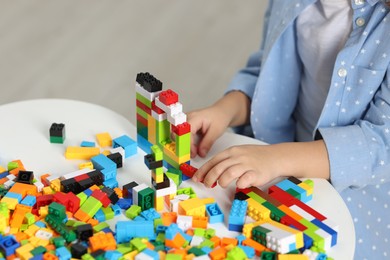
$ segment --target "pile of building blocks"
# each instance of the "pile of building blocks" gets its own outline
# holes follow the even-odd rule
[[[199,198],[191,187],[181,188],[183,180],[190,179],[198,169],[189,164],[190,130],[176,93],[172,91],[162,91],[162,83],[146,72],[137,75],[137,135],[138,145],[148,153],[144,156],[144,163],[151,172],[151,185],[130,180],[120,188],[116,178],[117,170],[125,164],[125,159],[137,153],[137,144],[128,136],[124,135],[114,139],[107,133],[96,134],[96,141],[81,141],[80,146],[66,147],[65,158],[84,160],[77,170],[58,177],[45,174],[38,179],[33,172],[26,170],[21,160],[9,162],[6,168],[0,167],[0,259],[104,259],[253,259],[328,259],[324,252],[337,243],[337,226],[306,204],[312,198],[313,186],[310,180],[301,181],[294,178],[284,180],[270,187],[267,193],[255,187],[236,190],[230,212],[223,212],[214,198]],[[234,237],[219,237],[218,232],[209,225],[227,222],[229,230],[240,232]],[[112,227],[105,221],[117,218],[121,219]]]

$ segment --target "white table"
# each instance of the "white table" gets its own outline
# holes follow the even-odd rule
[[[72,100],[52,99],[44,99],[12,103],[0,106],[0,116],[2,123],[0,130],[0,165],[6,167],[8,162],[20,158],[27,170],[33,171],[36,176],[48,173],[59,176],[77,170],[81,160],[66,160],[64,154],[67,146],[79,146],[82,141],[96,141],[95,134],[108,131],[113,138],[126,134],[135,139],[136,135],[136,129],[127,119],[116,113],[101,106]],[[355,246],[355,234],[352,219],[346,206],[341,197],[326,180],[314,179],[314,196],[309,205],[332,220],[340,225],[337,245],[327,252],[329,256],[338,259],[352,259]],[[150,184],[150,172],[143,162],[144,151],[138,149],[138,155],[126,159],[124,167],[118,170],[117,178],[120,186],[132,181]],[[234,196],[234,185],[222,190],[219,186],[212,189],[206,189],[203,185],[195,183],[189,180],[184,183],[182,187],[192,186],[199,197],[214,197],[225,214],[228,215],[231,203]],[[262,144],[260,141],[231,133],[225,133],[216,143],[210,151],[208,158],[192,160],[193,165],[198,167],[217,152],[230,146],[240,144]],[[53,122],[65,124],[66,138],[64,144],[52,144],[49,140],[49,128]],[[238,234],[227,230],[225,224],[215,224],[210,226],[216,228],[219,236],[234,236]]]

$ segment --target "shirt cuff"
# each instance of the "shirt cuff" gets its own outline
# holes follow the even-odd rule
[[[332,184],[339,192],[347,188],[359,188],[363,187],[369,183],[371,176],[371,170],[370,149],[362,130],[359,126],[351,125],[352,126],[325,128],[320,128],[319,130],[326,145],[330,164],[330,180]]]
[[[258,69],[251,69],[247,68],[237,73],[233,78],[225,92],[225,94],[235,90],[243,92],[246,95],[252,100],[254,93],[255,87],[257,83],[258,77],[258,73],[257,75],[254,73],[258,72]]]

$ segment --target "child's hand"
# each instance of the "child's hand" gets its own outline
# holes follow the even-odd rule
[[[218,138],[222,135],[229,125],[231,119],[227,116],[215,106],[213,106],[208,108],[188,113],[188,121],[191,126],[191,157],[196,157],[197,154],[202,157],[206,156],[211,147]]]
[[[245,188],[251,186],[261,186],[274,179],[281,176],[294,176],[298,178],[304,177],[309,178],[320,178],[329,179],[329,161],[325,144],[322,140],[317,141],[297,143],[284,143],[272,145],[248,145],[234,146],[223,151],[216,155],[199,169],[192,178],[195,181],[202,181],[208,188],[216,182],[223,187],[227,187],[232,181],[237,180],[236,184],[238,188]]]
[[[234,126],[241,125],[249,121],[249,110],[250,102],[248,97],[243,93],[239,91],[232,91],[224,96],[212,106],[204,109],[188,113],[188,121],[191,126],[191,157],[195,157],[197,154],[203,157],[205,157],[213,144],[224,132],[229,126]]]
[[[282,164],[276,150],[272,146],[262,145],[243,145],[241,146],[234,146],[216,155],[202,166],[195,174],[192,179],[195,181],[203,181],[207,187],[211,187],[212,184],[217,181],[220,186],[227,187],[233,180],[237,179],[236,183],[238,188],[245,188],[251,186],[259,186],[264,184],[281,175]]]

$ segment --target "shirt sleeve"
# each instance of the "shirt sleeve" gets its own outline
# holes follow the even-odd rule
[[[347,188],[361,188],[367,185],[378,185],[390,181],[390,81],[389,76],[385,76],[384,80],[369,104],[366,112],[360,120],[358,120],[352,125],[340,127],[322,128],[318,129],[322,136],[327,148],[330,164],[330,179],[334,187],[340,191]],[[386,75],[389,75],[390,71],[388,67]]]

